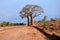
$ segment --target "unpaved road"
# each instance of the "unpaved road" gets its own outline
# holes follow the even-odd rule
[[[15,27],[7,28],[0,30],[0,40],[46,40],[46,37],[40,32],[34,28],[33,27],[21,26],[17,27],[19,26]]]

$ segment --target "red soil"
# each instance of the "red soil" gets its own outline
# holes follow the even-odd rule
[[[13,27],[7,28],[0,30],[0,40],[46,40],[45,34],[44,36],[41,32],[40,32],[34,28],[32,27],[23,26],[19,26],[17,27]]]

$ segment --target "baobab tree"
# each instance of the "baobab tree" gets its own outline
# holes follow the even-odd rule
[[[42,13],[44,13],[43,8],[37,5],[27,5],[20,11],[20,15],[23,19],[25,16],[28,20],[28,26],[31,25],[33,25],[33,19],[38,16]],[[30,25],[30,23],[31,23],[31,24]]]

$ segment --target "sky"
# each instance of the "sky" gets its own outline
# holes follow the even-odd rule
[[[35,18],[35,21],[39,21],[39,20],[43,19],[44,16],[47,16],[47,19],[54,18],[60,18],[60,0],[0,0],[0,22],[6,21],[16,23],[23,23],[21,22],[26,23],[27,23],[27,18],[22,19],[19,15],[19,13],[25,5],[29,4],[41,6],[44,10],[44,13],[39,16]]]

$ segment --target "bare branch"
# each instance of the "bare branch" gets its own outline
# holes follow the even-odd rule
[[[36,14],[32,17],[34,18],[42,14]]]

